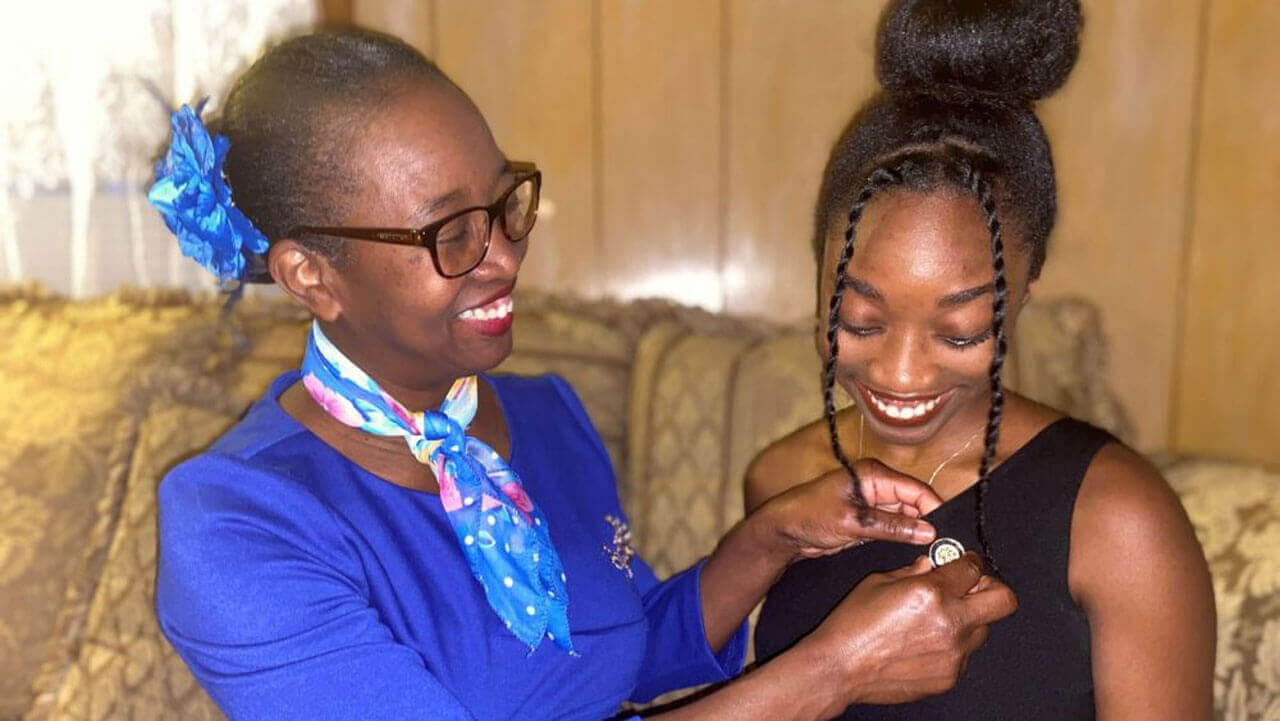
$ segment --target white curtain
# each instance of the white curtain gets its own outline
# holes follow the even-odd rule
[[[106,292],[122,284],[213,288],[213,282],[195,264],[179,255],[176,242],[144,197],[154,162],[166,144],[170,108],[210,96],[206,112],[215,111],[228,82],[276,37],[313,26],[319,13],[313,0],[0,0],[0,281],[38,281],[59,292],[80,296]]]

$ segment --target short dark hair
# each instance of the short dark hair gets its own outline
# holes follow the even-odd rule
[[[343,199],[357,191],[356,173],[345,163],[346,149],[363,118],[406,81],[417,78],[449,81],[437,66],[408,44],[387,34],[351,28],[322,30],[290,38],[272,47],[235,80],[211,128],[231,141],[224,168],[236,205],[272,243],[298,225],[338,225],[348,209]],[[329,258],[339,259],[341,247],[336,239],[316,236],[304,240]],[[250,263],[247,281],[270,281],[262,263]]]

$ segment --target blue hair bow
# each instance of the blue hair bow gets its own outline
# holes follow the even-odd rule
[[[223,282],[243,279],[246,263],[246,252],[261,254],[268,250],[268,240],[233,203],[230,188],[223,175],[223,166],[230,142],[224,135],[211,136],[199,117],[207,98],[193,109],[185,104],[171,115],[172,138],[168,150],[155,169],[156,180],[148,192],[148,200],[161,214],[170,230],[177,236],[183,255],[192,258]]]

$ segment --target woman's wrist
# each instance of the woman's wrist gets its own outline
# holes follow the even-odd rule
[[[750,721],[824,721],[838,715],[848,707],[850,694],[842,685],[842,676],[821,644],[802,642],[716,691],[690,704],[654,717],[663,721],[703,721],[707,719],[734,718]]]
[[[779,574],[799,557],[798,547],[782,518],[775,512],[776,504],[768,502],[751,514],[745,517],[737,530],[741,532],[746,542],[752,545],[754,554],[777,568]]]
[[[802,639],[778,658],[794,656],[792,660],[797,668],[805,669],[815,693],[822,692],[816,697],[823,702],[828,713],[824,718],[830,718],[840,714],[851,705],[860,702],[859,689],[851,685],[849,680],[862,677],[858,661],[825,641],[821,635],[815,634]]]
[[[854,676],[844,666],[840,656],[833,653],[819,640],[804,639],[766,665],[787,676],[799,679],[807,701],[803,706],[798,718],[830,719],[844,712],[857,698],[856,692],[847,686],[847,680]]]

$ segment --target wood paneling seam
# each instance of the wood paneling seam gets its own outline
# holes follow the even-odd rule
[[[1197,184],[1199,169],[1199,150],[1203,127],[1204,100],[1210,37],[1209,28],[1213,0],[1201,0],[1191,107],[1188,157],[1185,178],[1185,202],[1181,244],[1181,255],[1175,284],[1173,357],[1169,385],[1169,419],[1166,441],[1167,447],[1176,452],[1178,448],[1182,423],[1180,390],[1185,379],[1183,366],[1188,322],[1187,311],[1189,301],[1197,200]]]

